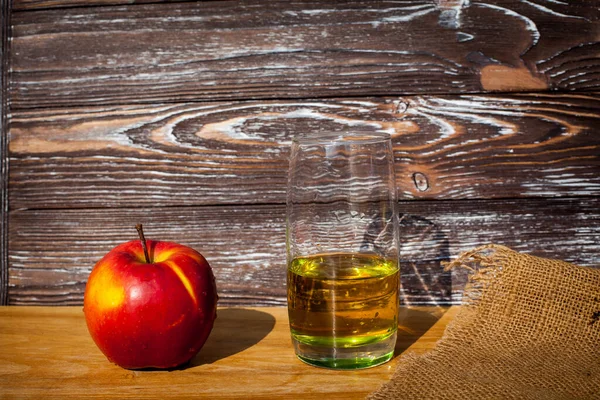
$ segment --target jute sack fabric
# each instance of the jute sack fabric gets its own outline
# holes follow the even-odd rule
[[[504,246],[488,245],[463,254],[446,268],[466,268],[472,270],[460,311],[450,324],[434,350],[421,356],[402,355],[396,372],[391,380],[369,396],[370,400],[397,399],[600,399],[600,269],[580,267],[562,261],[546,259],[518,253]]]

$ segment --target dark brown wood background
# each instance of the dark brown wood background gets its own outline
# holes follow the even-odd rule
[[[285,194],[288,148],[291,138],[298,133],[362,128],[393,134],[401,214],[403,303],[445,304],[459,301],[465,277],[443,272],[441,263],[474,246],[494,242],[528,253],[600,267],[600,12],[598,0],[268,1],[264,0],[187,2],[153,1],[12,0],[2,5],[2,258],[0,300],[9,304],[80,304],[88,274],[96,261],[118,243],[135,238],[134,223],[144,222],[148,237],[188,244],[203,253],[214,267],[222,305],[285,305]]]

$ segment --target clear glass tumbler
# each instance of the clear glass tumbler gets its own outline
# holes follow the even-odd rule
[[[292,339],[296,354],[301,360],[309,364],[328,368],[345,369],[366,368],[381,364],[392,358],[396,340],[399,296],[398,235],[397,207],[392,144],[388,134],[355,132],[300,136],[293,140],[291,149],[287,198],[287,281],[288,309]]]

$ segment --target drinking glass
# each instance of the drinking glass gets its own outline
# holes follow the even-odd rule
[[[299,136],[292,141],[288,181],[286,231],[287,241],[287,296],[291,335],[297,357],[308,364],[335,369],[354,369],[370,367],[381,364],[392,358],[396,340],[399,296],[398,235],[397,206],[392,146],[390,136],[382,133],[349,132]]]

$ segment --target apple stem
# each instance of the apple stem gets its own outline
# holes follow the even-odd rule
[[[138,224],[136,225],[136,229],[138,232],[139,236],[142,246],[144,253],[145,259],[148,264],[150,263],[150,259],[147,246],[146,240],[143,232],[143,228],[142,224]]]

